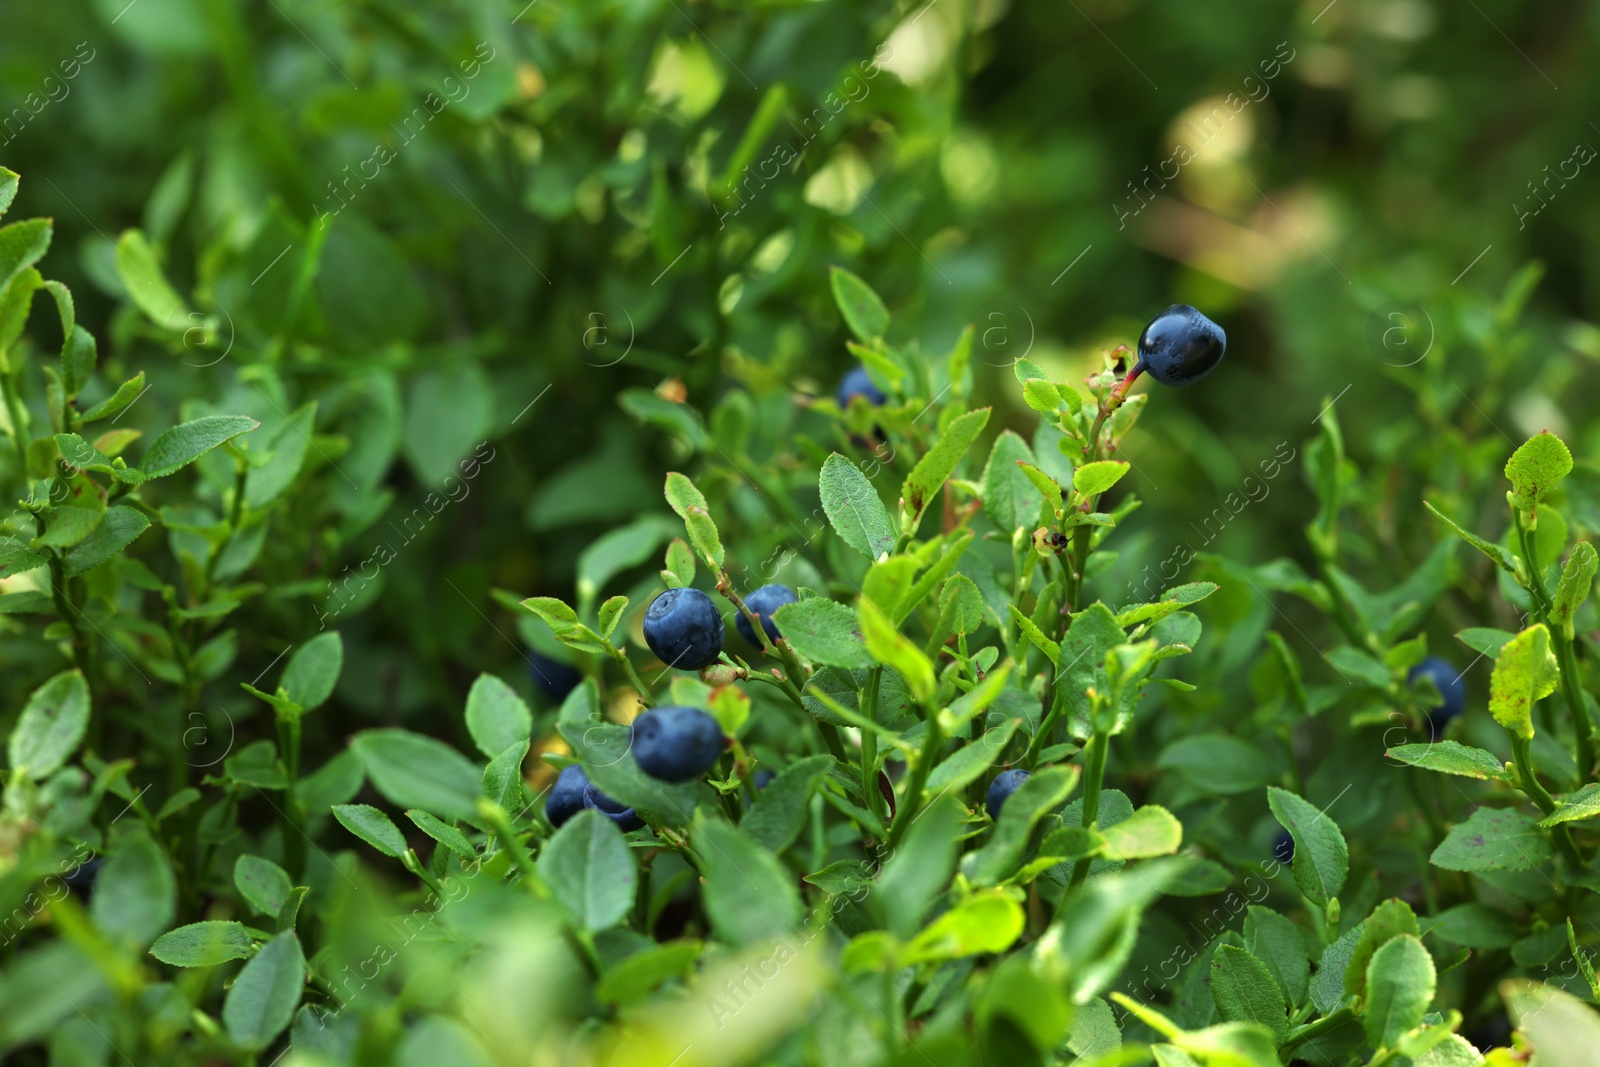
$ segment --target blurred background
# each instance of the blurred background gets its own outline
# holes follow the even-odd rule
[[[128,421],[165,427],[173,409],[244,411],[280,428],[299,402],[317,399],[316,456],[337,470],[302,507],[306,528],[273,537],[287,576],[255,610],[254,625],[288,643],[330,612],[347,636],[346,700],[382,717],[415,717],[478,671],[519,657],[526,636],[488,590],[571,597],[579,555],[604,531],[660,508],[660,470],[692,468],[709,443],[699,423],[759,425],[751,454],[774,454],[807,433],[805,397],[830,394],[850,363],[826,268],[848,266],[885,296],[897,339],[942,354],[973,323],[978,401],[998,405],[991,427],[1033,428],[1007,367],[1024,353],[1064,380],[1079,378],[1169,302],[1195,303],[1228,330],[1229,358],[1201,389],[1156,391],[1128,451],[1145,505],[1129,522],[1106,596],[1184,543],[1249,563],[1305,554],[1302,529],[1316,507],[1297,458],[1224,524],[1201,525],[1265,461],[1296,455],[1335,402],[1370,535],[1346,545],[1380,589],[1409,572],[1440,534],[1419,499],[1475,516],[1513,441],[1547,426],[1593,456],[1596,269],[1599,9],[1590,3],[1414,0],[1147,0],[711,3],[670,0],[401,3],[394,0],[63,0],[0,9],[0,161],[23,175],[15,214],[55,217],[48,273],[73,287],[80,319],[98,335],[106,387],[147,368],[155,391]],[[124,295],[113,243],[136,226],[179,295],[178,320],[156,329]],[[330,598],[326,588],[384,541],[404,563]],[[1475,614],[1459,604],[1440,630],[1490,621],[1492,583]],[[487,459],[467,483],[445,481],[482,441]],[[448,521],[402,523],[448,491]],[[752,404],[724,402],[741,384]]]

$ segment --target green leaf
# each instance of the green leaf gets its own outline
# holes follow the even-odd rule
[[[403,835],[387,814],[375,807],[363,804],[334,805],[331,812],[340,824],[383,854],[397,858],[403,856],[408,849]]]
[[[833,529],[847,545],[871,559],[893,550],[896,534],[888,513],[872,484],[857,466],[838,453],[832,453],[823,464],[818,482],[823,508]]]
[[[1159,621],[1190,605],[1205,599],[1218,590],[1219,586],[1211,582],[1195,582],[1174,587],[1165,591],[1159,601],[1142,604],[1123,609],[1116,617],[1117,624],[1125,629],[1141,623]]]
[[[530,748],[530,741],[525,739],[511,744],[491,760],[485,768],[480,780],[480,793],[509,813],[516,814],[526,806],[526,797],[521,772],[522,765]]]
[[[108,508],[92,532],[67,551],[64,558],[64,567],[67,577],[73,577],[85,573],[113,558],[141,535],[151,525],[144,513],[132,507],[118,505]]]
[[[1392,939],[1375,953],[1367,969],[1368,996],[1364,1014],[1364,1023],[1369,1042],[1375,1048],[1393,1048],[1403,1034],[1421,1024],[1435,993],[1436,973],[1433,960],[1416,935],[1406,934]]]
[[[1546,430],[1528,440],[1513,453],[1505,467],[1505,476],[1513,484],[1510,495],[1513,506],[1526,513],[1536,514],[1540,501],[1554,489],[1572,470],[1573,462],[1570,450],[1558,437]]]
[[[845,605],[818,596],[779,607],[772,615],[787,643],[803,658],[813,663],[846,668],[863,668],[873,666],[875,662],[868,651],[858,627],[857,613]]]
[[[133,378],[122,383],[113,395],[88,409],[80,418],[80,423],[88,423],[116,415],[124,410],[142,395],[146,389],[144,372],[142,371]]]
[[[439,497],[450,491],[449,480],[459,478],[471,464],[467,457],[484,443],[492,428],[496,392],[483,369],[473,360],[463,360],[451,366],[429,368],[412,379],[406,392],[402,438],[404,455],[423,484],[431,489],[442,490]]]
[[[662,515],[651,514],[642,517],[627,525],[603,535],[591,543],[579,556],[577,567],[577,589],[580,604],[591,603],[615,575],[645,562],[676,529],[676,523]]]
[[[1026,779],[1006,801],[992,834],[983,847],[962,857],[962,873],[976,886],[995,885],[1007,878],[1021,864],[1034,827],[1045,815],[1060,808],[1077,784],[1081,768],[1070,764],[1039,769]]]
[[[235,862],[233,876],[235,887],[255,911],[265,916],[274,916],[281,911],[293,888],[287,872],[268,859],[246,853],[239,856]]]
[[[637,887],[637,873],[622,831],[599,811],[583,810],[563,824],[538,855],[537,872],[556,898],[587,931],[595,932],[615,926],[627,916],[633,904]]]
[[[305,981],[305,961],[299,940],[293,931],[286,931],[269,940],[242,969],[227,994],[223,1007],[222,1018],[229,1038],[236,1045],[248,1051],[265,1050],[289,1024],[300,999]]]
[[[1595,1048],[1600,1045],[1600,1016],[1591,1005],[1554,986],[1517,977],[1503,982],[1499,986],[1500,995],[1516,1028],[1525,1034],[1535,1051],[1531,1061],[1537,1067],[1586,1067],[1593,1063]],[[1502,1059],[1499,1063],[1517,1062],[1515,1055]]]
[[[474,683],[468,695],[465,712],[466,725],[475,745],[483,755],[492,759],[514,743],[530,741],[533,723],[531,711],[521,697],[499,677],[482,673]]]
[[[668,545],[665,562],[666,566],[662,573],[664,579],[670,588],[683,588],[692,585],[696,571],[694,556],[687,543],[681,538],[674,538]]]
[[[1292,873],[1303,895],[1315,906],[1324,907],[1342,889],[1348,870],[1348,850],[1344,837],[1333,819],[1297,795],[1276,787],[1268,786],[1269,806],[1277,819],[1291,834],[1295,844]]]
[[[1031,378],[1023,382],[1022,389],[1025,403],[1036,412],[1047,415],[1055,415],[1063,401],[1061,389],[1044,378]]]
[[[1531,817],[1510,809],[1479,808],[1464,822],[1453,827],[1429,858],[1433,864],[1448,870],[1469,871],[1500,870],[1534,870],[1551,860],[1550,840]]]
[[[368,779],[381,795],[400,808],[415,807],[443,817],[475,822],[481,772],[455,749],[437,739],[395,728],[366,730],[355,735],[349,743],[366,772]]]
[[[909,556],[897,556],[872,564],[860,584],[860,591],[864,599],[869,601],[884,613],[893,624],[900,625],[909,614],[905,609],[919,564],[917,560]]]
[[[1497,658],[1491,678],[1489,709],[1494,719],[1514,735],[1525,740],[1533,739],[1532,707],[1534,703],[1553,692],[1559,680],[1559,670],[1546,627],[1541,623],[1525,629],[1503,648]]]
[[[33,691],[10,735],[8,750],[9,763],[12,768],[25,771],[27,777],[34,780],[46,778],[60,769],[82,741],[90,719],[90,690],[81,670],[69,670],[55,675]]]
[[[620,1005],[627,1005],[643,1000],[659,986],[669,980],[687,976],[695,970],[703,947],[701,942],[693,940],[679,940],[649,946],[615,963],[604,972],[595,988],[595,996],[603,1002]]]
[[[956,574],[947,581],[940,593],[939,604],[941,624],[951,632],[960,635],[969,635],[977,632],[984,624],[986,617],[985,605],[981,591],[973,580],[962,574]]]
[[[1082,465],[1075,470],[1073,480],[1074,489],[1085,498],[1091,498],[1101,494],[1114,485],[1126,474],[1130,466],[1127,462],[1121,461],[1105,460]]]
[[[901,492],[903,507],[908,518],[906,530],[914,529],[928,506],[987,423],[991,409],[980,408],[955,419],[928,453],[922,457],[904,481]]]
[[[1004,951],[1012,945],[1022,933],[1025,917],[1021,906],[1004,891],[994,890],[974,894],[942,915],[919,933],[905,947],[900,962],[907,965]]]
[[[1267,965],[1246,950],[1229,944],[1218,946],[1210,965],[1212,994],[1222,1019],[1232,1022],[1252,1022],[1264,1025],[1272,1032],[1275,1043],[1281,1044],[1288,1035],[1287,1008],[1283,992]]]
[[[150,946],[149,953],[161,962],[177,967],[196,967],[211,966],[235,959],[248,959],[251,955],[252,941],[244,926],[236,921],[209,920],[189,924],[163,934]]]
[[[756,792],[754,801],[740,822],[740,829],[749,835],[759,844],[775,854],[780,854],[794,842],[803,828],[809,815],[809,802],[817,785],[837,762],[830,755],[804,757],[780,771],[765,787]]]
[[[117,274],[133,301],[155,325],[167,330],[183,330],[188,324],[189,308],[168,281],[154,249],[140,230],[131,229],[123,232],[117,241],[116,254]]]
[[[1377,950],[1394,938],[1403,935],[1421,936],[1419,926],[1411,907],[1397,897],[1382,902],[1361,925],[1361,932],[1344,970],[1344,989],[1348,995],[1366,997],[1368,965]]]
[[[1495,562],[1502,569],[1514,573],[1515,569],[1511,555],[1503,547],[1478,536],[1466,530],[1436,508],[1430,503],[1425,501],[1423,506],[1461,538]]]
[[[577,651],[604,654],[610,654],[606,643],[590,629],[577,621],[577,615],[573,608],[558,599],[549,597],[534,597],[521,601],[521,606],[538,616],[548,625],[558,640]]]
[[[343,645],[341,635],[336,631],[325,631],[301,645],[290,658],[280,684],[294,702],[307,712],[320,707],[332,694],[342,670],[343,660]]]
[[[1593,580],[1600,567],[1600,555],[1588,541],[1578,541],[1570,554],[1559,581],[1550,612],[1550,623],[1561,627],[1563,634],[1570,640],[1574,634],[1573,622],[1577,612],[1589,595]]]
[[[1495,755],[1485,750],[1460,744],[1452,740],[1444,740],[1434,743],[1411,744],[1399,746],[1386,752],[1387,756],[1407,765],[1438,772],[1487,780],[1511,781],[1512,777]]]
[[[1497,657],[1500,651],[1515,635],[1509,632],[1492,628],[1468,628],[1456,633],[1456,638],[1473,650],[1491,658]]]
[[[1308,989],[1311,1000],[1321,1014],[1328,1015],[1347,999],[1345,984],[1348,964],[1364,931],[1364,921],[1341,935],[1324,949],[1319,959],[1317,967]]]
[[[16,194],[19,183],[19,174],[5,167],[0,167],[0,215],[4,214],[10,207]]]
[[[1194,785],[1211,795],[1226,796],[1258,789],[1270,779],[1271,774],[1259,747],[1230,734],[1207,732],[1181,737],[1164,748],[1156,761],[1159,768],[1177,770]]]
[[[1308,990],[1310,971],[1309,960],[1300,928],[1284,916],[1271,909],[1252,904],[1248,906],[1243,932],[1246,949],[1265,964],[1285,993],[1287,1004],[1292,1007],[1303,1000]]]
[[[1013,431],[1005,430],[995,440],[982,479],[984,509],[1000,530],[1006,532],[1036,524],[1040,513],[1040,502],[1028,471],[1018,464],[1034,464],[1035,458],[1027,443]],[[1058,492],[1054,506],[1061,506]]]
[[[1037,625],[1013,604],[1007,604],[1013,621],[1017,624],[1022,635],[1032,644],[1045,654],[1052,664],[1059,666],[1061,655],[1061,646],[1044,635]]]
[[[426,812],[416,809],[409,809],[404,813],[416,826],[433,839],[462,858],[470,861],[476,859],[476,852],[466,837],[455,827]]]
[[[97,364],[97,347],[93,335],[79,325],[73,325],[67,335],[61,354],[64,376],[69,396],[75,397],[88,382]],[[46,286],[56,286],[60,283],[46,282]],[[60,291],[65,291],[65,286],[60,286]]]
[[[51,557],[50,552],[31,547],[24,542],[8,537],[0,537],[0,577],[11,577],[39,567],[47,563]]]
[[[146,478],[154,479],[171,475],[232,438],[255,429],[260,425],[255,419],[240,415],[213,415],[203,417],[166,430],[151,445],[142,458],[140,469]]]
[[[920,926],[927,913],[946,890],[956,862],[959,834],[964,814],[961,803],[955,797],[941,794],[915,820],[899,848],[891,854],[878,879],[876,890],[869,899],[890,932],[902,939],[910,937]]]
[[[1101,831],[1106,841],[1105,857],[1117,861],[1146,858],[1174,854],[1182,844],[1183,826],[1167,809],[1157,805],[1147,805],[1136,810],[1131,817]]]
[[[102,932],[144,949],[172,924],[177,908],[177,882],[168,856],[141,825],[120,839],[98,874],[89,905],[90,917]]]
[[[834,266],[830,268],[830,285],[836,303],[850,330],[860,342],[867,343],[881,338],[886,334],[889,324],[889,314],[882,301],[869,285],[856,275],[842,268]]]
[[[859,603],[859,622],[866,649],[875,659],[899,672],[917,701],[925,705],[933,700],[937,687],[937,681],[933,665],[926,655],[901,633],[893,620],[864,595]]]
[[[998,725],[989,727],[979,738],[959,748],[935,767],[928,778],[927,791],[935,795],[951,791],[959,791],[996,763],[1020,724],[1021,719],[1009,719]]]
[[[1509,949],[1518,939],[1515,921],[1506,913],[1473,901],[1448,908],[1430,918],[1422,932],[1453,944],[1484,951]]]
[[[695,507],[705,510],[709,508],[706,499],[694,485],[690,479],[680,473],[670,471],[666,477],[664,494],[667,501],[680,518],[687,518],[688,508]]]
[[[245,505],[251,509],[262,509],[275,502],[290,488],[303,467],[306,455],[311,445],[318,403],[310,401],[298,408],[260,445],[270,457],[265,464],[250,471],[246,484]]]
[[[1576,791],[1561,799],[1553,812],[1537,824],[1542,827],[1549,827],[1568,822],[1592,818],[1600,814],[1600,783],[1591,783],[1586,784]]]
[[[0,293],[4,292],[15,278],[43,257],[51,242],[53,232],[51,220],[46,218],[33,218],[0,227]]]
[[[697,507],[691,507],[686,514],[684,520],[689,541],[700,553],[714,571],[723,568],[725,554],[718,530],[708,511]]]
[[[803,906],[793,877],[776,856],[746,834],[714,816],[698,819],[691,842],[700,858],[704,877],[702,897],[705,910],[718,937],[732,945],[741,945],[786,935],[798,924]]]

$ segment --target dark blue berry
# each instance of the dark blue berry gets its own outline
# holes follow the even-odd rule
[[[1460,672],[1449,662],[1438,657],[1428,657],[1411,669],[1407,677],[1407,685],[1414,685],[1422,676],[1431,679],[1438,690],[1441,698],[1426,714],[1432,740],[1437,740],[1447,724],[1463,710],[1466,693],[1466,688]]]
[[[1195,383],[1211,372],[1222,359],[1226,348],[1226,336],[1222,329],[1192,306],[1179,304],[1168,307],[1149,322],[1140,336],[1138,344],[1138,363],[1158,381],[1169,386],[1185,386]]]
[[[986,805],[991,818],[998,820],[1002,808],[1007,799],[1030,777],[1030,772],[1020,768],[1013,768],[998,775],[990,785],[986,795]]]
[[[561,703],[582,680],[582,674],[573,667],[534,650],[529,650],[526,656],[530,678],[539,689],[555,702]]]
[[[651,651],[670,667],[686,670],[698,670],[716,661],[723,647],[724,629],[722,620],[710,597],[702,591],[691,588],[667,589],[648,606],[643,623],[644,638]]]
[[[559,827],[584,807],[584,791],[590,784],[581,766],[577,764],[570,764],[562,769],[546,800],[545,813],[552,826]]]
[[[1295,852],[1295,844],[1292,834],[1285,828],[1279,832],[1275,838],[1272,847],[1272,854],[1280,863],[1288,864],[1292,862]]]
[[[631,748],[639,767],[652,777],[666,782],[680,782],[698,778],[714,765],[726,746],[725,737],[717,720],[701,709],[687,706],[664,706],[647,710],[634,720],[631,727]]]
[[[622,831],[627,832],[641,828],[645,824],[632,807],[626,807],[599,790],[590,782],[584,787],[582,802],[584,808],[595,810],[613,821]]]
[[[769,584],[758,589],[743,599],[746,606],[761,619],[763,628],[770,640],[776,641],[781,635],[772,615],[779,607],[797,602],[797,595],[793,590],[782,584]],[[760,645],[754,629],[741,611],[736,617],[736,625],[741,635],[750,643]]]
[[[86,897],[93,888],[104,861],[101,857],[94,857],[76,866],[62,876],[62,880],[68,888]]]
[[[863,367],[858,366],[847,373],[839,384],[837,392],[837,402],[841,408],[848,408],[853,397],[862,396],[873,406],[882,406],[888,398],[876,385]]]
[[[760,769],[756,771],[751,780],[754,788],[758,790],[762,789],[772,781],[776,776],[774,772],[769,769]]]

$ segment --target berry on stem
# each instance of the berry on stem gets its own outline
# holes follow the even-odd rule
[[[1153,378],[1168,386],[1181,387],[1193,384],[1208,375],[1220,362],[1226,350],[1226,336],[1222,329],[1191,305],[1175,304],[1162,311],[1147,324],[1138,341],[1138,358],[1128,375],[1113,391],[1113,396],[1118,403],[1130,384],[1140,373],[1148,371]]]
[[[745,604],[760,620],[769,640],[776,641],[781,635],[772,615],[779,607],[797,602],[797,595],[790,587],[780,584],[769,584],[758,589],[743,599]],[[735,615],[736,626],[742,636],[753,645],[761,645],[747,617],[742,612]]]
[[[836,399],[841,408],[848,408],[853,397],[862,396],[873,406],[881,406],[886,403],[887,397],[876,385],[863,367],[858,366],[846,373],[837,389]]]
[[[546,800],[545,809],[546,817],[554,827],[558,828],[584,807],[584,792],[590,783],[580,764],[570,764],[562,769]]]
[[[632,807],[626,807],[599,790],[590,782],[584,788],[582,800],[584,808],[598,811],[616,824],[622,831],[627,832],[642,828],[645,824]]]
[[[648,606],[643,623],[644,638],[651,651],[670,667],[686,670],[698,670],[716,662],[723,646],[724,626],[717,609],[708,594],[693,588],[675,588],[662,593]]]
[[[680,782],[698,778],[712,767],[726,747],[726,739],[716,719],[699,708],[684,706],[662,706],[647,711],[638,716],[631,725],[631,748],[640,768],[648,775],[662,781]]]
[[[1460,672],[1450,662],[1438,657],[1427,657],[1408,671],[1407,680],[1408,685],[1414,685],[1419,678],[1426,677],[1432,680],[1440,695],[1440,701],[1427,711],[1427,720],[1430,730],[1430,740],[1437,740],[1449,722],[1461,713],[1465,703],[1466,688]]]

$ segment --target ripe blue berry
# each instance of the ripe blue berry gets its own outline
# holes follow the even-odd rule
[[[654,599],[647,609],[643,624],[643,632],[646,643],[653,653],[670,667],[686,670],[698,670],[716,661],[723,647],[724,629],[722,620],[710,597],[702,591],[691,588],[668,589]]]
[[[725,748],[725,737],[717,720],[701,709],[687,706],[664,706],[648,710],[635,719],[631,727],[631,747],[636,760],[645,773],[661,781],[680,782],[699,777],[712,767]]]
[[[1030,772],[1020,768],[1014,768],[1003,772],[994,779],[986,793],[986,805],[991,818],[998,820],[1002,808],[1007,799],[1030,777]]]
[[[1293,837],[1288,830],[1284,829],[1279,832],[1275,838],[1272,848],[1272,854],[1280,863],[1287,864],[1292,862],[1295,852],[1295,845]]]
[[[1428,657],[1411,669],[1407,677],[1407,685],[1414,685],[1418,679],[1425,676],[1431,679],[1439,692],[1441,700],[1428,711],[1427,718],[1432,739],[1437,740],[1447,724],[1461,712],[1465,703],[1466,688],[1460,672],[1449,662],[1438,657]]]
[[[622,831],[627,832],[641,828],[645,825],[633,808],[624,806],[600,791],[590,782],[584,788],[582,802],[584,808],[595,810],[613,821]]]
[[[758,589],[743,599],[746,606],[761,619],[762,626],[770,640],[776,641],[781,635],[772,615],[779,607],[796,602],[797,596],[793,590],[783,584],[769,584]],[[760,645],[759,640],[748,620],[742,612],[736,616],[736,626],[742,636],[751,644]]]
[[[528,650],[526,657],[530,677],[536,686],[552,700],[558,703],[563,701],[582,680],[582,674],[573,667],[534,650]]]
[[[571,764],[562,769],[546,800],[545,815],[553,826],[559,827],[584,807],[584,792],[590,783],[581,765]]]
[[[772,770],[763,768],[756,771],[751,780],[753,785],[756,790],[762,789],[772,781],[776,776]]]
[[[1138,363],[1158,381],[1169,386],[1185,386],[1195,383],[1211,372],[1222,359],[1226,348],[1226,336],[1222,329],[1192,306],[1179,304],[1168,307],[1148,323],[1138,340]]]
[[[97,880],[99,872],[104,862],[102,858],[97,856],[78,865],[61,877],[62,881],[68,888],[77,892],[86,897],[91,893]]]
[[[873,406],[882,406],[888,398],[874,383],[864,368],[859,366],[847,373],[839,383],[836,400],[841,408],[848,408],[853,397],[858,395],[864,397]]]

